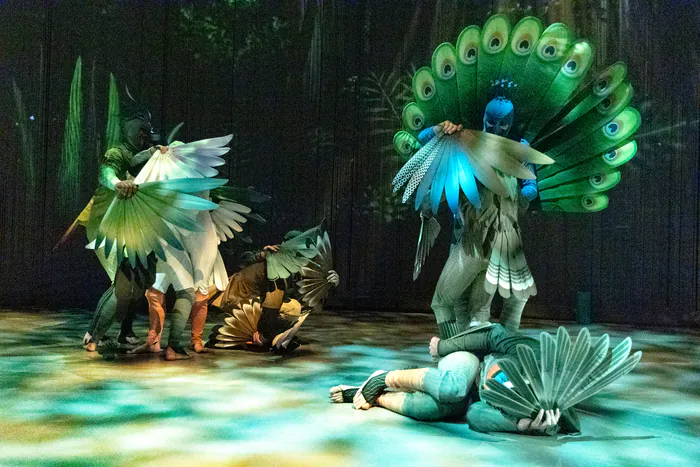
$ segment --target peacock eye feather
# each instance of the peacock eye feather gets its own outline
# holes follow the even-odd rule
[[[548,45],[544,50],[545,55],[552,57],[556,54],[556,48],[552,45]]]
[[[617,152],[616,150],[612,150],[605,154],[605,158],[609,161],[613,161],[616,157],[617,156]]]
[[[577,64],[575,60],[571,60],[567,62],[565,66],[568,71],[573,72],[576,70],[577,66]]]
[[[416,132],[422,129],[424,125],[425,117],[423,112],[415,102],[411,102],[404,107],[402,114],[402,120],[405,126],[411,130]]]
[[[522,51],[525,51],[529,49],[530,45],[529,41],[525,39],[526,40],[522,40],[519,45],[519,49]]]
[[[510,25],[506,17],[502,15],[497,15],[490,18],[484,26],[484,29],[481,43],[486,52],[491,55],[500,53],[505,47],[510,34]]]
[[[606,127],[605,131],[609,136],[613,136],[617,133],[619,129],[619,125],[618,124],[614,122],[610,122]]]

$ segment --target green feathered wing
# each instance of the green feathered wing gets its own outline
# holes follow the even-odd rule
[[[197,211],[215,209],[217,204],[192,194],[212,189],[225,184],[228,180],[220,179],[178,179],[142,183],[135,195],[127,199],[114,196],[98,227],[95,242],[98,253],[102,251],[106,259],[115,249],[119,265],[125,257],[134,268],[138,261],[148,268],[147,255],[154,253],[165,262],[164,242],[178,249],[183,248],[171,229],[175,227],[191,231],[198,231],[199,227],[194,218]]]
[[[513,27],[504,15],[494,15],[487,20],[483,28],[469,26],[462,31],[455,44],[443,43],[435,49],[430,67],[421,67],[413,76],[413,92],[415,100],[404,107],[402,116],[403,128],[394,135],[394,147],[406,162],[393,181],[395,192],[405,186],[403,201],[407,202],[415,194],[415,206],[418,210],[428,194],[434,212],[444,196],[451,210],[457,212],[461,194],[477,208],[480,204],[477,181],[500,195],[508,195],[500,173],[524,179],[519,163],[524,161],[547,166],[538,168],[536,176],[544,211],[592,212],[606,208],[609,201],[605,193],[621,180],[619,167],[635,156],[637,146],[633,138],[641,123],[639,113],[629,105],[633,94],[631,85],[625,80],[626,68],[622,62],[614,64],[591,79],[589,75],[594,55],[593,44],[575,37],[572,30],[564,24],[556,23],[544,28],[537,18],[525,17]],[[513,81],[516,85],[509,96],[515,107],[514,123],[508,137],[515,142],[523,138],[530,143],[532,151],[518,158],[492,135],[484,137],[482,121],[491,83],[500,80]],[[435,137],[422,147],[417,139],[418,133],[446,119],[464,126],[467,131],[447,137]]]
[[[252,190],[228,186],[224,186],[213,189],[210,193],[211,200],[218,205],[217,209],[213,210],[211,216],[214,223],[219,240],[222,242],[238,237],[244,240],[251,241],[246,237],[240,237],[244,230],[244,224],[250,221],[261,223],[266,223],[265,219],[255,212],[251,206],[259,205],[269,201],[270,197]]]
[[[544,332],[540,336],[540,354],[538,358],[531,348],[522,344],[517,347],[517,359],[502,359],[497,362],[506,375],[510,384],[504,384],[494,379],[488,379],[479,394],[482,400],[510,415],[519,418],[535,418],[540,409],[559,409],[564,412],[597,393],[613,382],[631,371],[641,359],[641,350],[630,355],[632,343],[629,337],[610,350],[609,345],[609,338],[607,334],[593,341],[588,330],[583,327],[574,343],[565,328],[559,327],[556,337]]]
[[[316,243],[318,238],[324,236],[325,228],[323,223],[296,236],[282,243],[276,252],[269,253],[266,257],[268,280],[286,279],[293,275],[301,272],[303,267],[320,254]]]
[[[418,240],[414,262],[414,266],[413,281],[417,279],[428,256],[430,251],[434,244],[440,232],[441,228],[439,223],[435,217],[428,217],[421,215],[421,227]]]
[[[314,258],[301,268],[301,274],[302,278],[297,284],[299,292],[301,296],[301,301],[309,308],[314,309],[322,304],[323,301],[333,287],[332,283],[328,281],[329,274],[333,267],[332,249],[330,239],[327,231],[323,231],[319,230],[315,243],[318,253]]]
[[[213,177],[219,174],[217,168],[226,163],[222,157],[230,151],[228,145],[232,138],[232,134],[221,137],[210,138],[187,143],[176,142],[171,144],[165,153],[157,151],[150,157],[135,179],[136,184],[158,180]],[[243,225],[249,220],[264,222],[263,218],[253,211],[249,204],[254,203],[263,203],[269,200],[269,197],[250,190],[232,187],[221,186],[216,188],[209,193],[211,200],[219,206],[210,213],[220,242],[237,237],[243,232]]]

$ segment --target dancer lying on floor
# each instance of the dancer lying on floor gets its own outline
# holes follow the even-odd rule
[[[220,348],[247,346],[267,347],[272,350],[283,351],[294,350],[299,344],[294,335],[310,311],[320,306],[330,289],[339,285],[339,276],[332,268],[332,257],[329,237],[323,223],[305,232],[289,231],[281,245],[267,246],[260,252],[247,252],[242,257],[242,269],[229,278],[228,288],[219,296],[214,298],[211,304],[232,315],[225,318],[225,325],[214,329],[210,344]]]
[[[421,421],[434,421],[466,417],[471,429],[481,432],[515,432],[532,434],[580,433],[580,423],[573,406],[596,393],[616,379],[632,370],[641,357],[641,351],[629,356],[631,341],[628,337],[609,352],[607,334],[592,343],[588,330],[584,328],[573,344],[565,328],[559,328],[556,338],[543,332],[538,340],[506,329],[499,324],[481,325],[450,339],[431,338],[430,352],[433,357],[442,357],[437,368],[426,368],[375,372],[360,387],[338,386],[331,388],[330,397],[333,402],[352,402],[355,409],[366,410],[373,406],[378,406]]]

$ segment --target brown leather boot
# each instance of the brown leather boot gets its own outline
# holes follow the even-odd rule
[[[149,307],[149,329],[147,339],[145,343],[135,348],[129,352],[134,354],[143,353],[161,353],[160,343],[165,317],[165,294],[157,289],[151,288],[145,292]]]
[[[192,306],[191,315],[191,340],[195,353],[207,353],[211,351],[203,345],[202,335],[206,321],[208,309],[208,294],[203,294],[198,291],[195,295],[195,300]]]

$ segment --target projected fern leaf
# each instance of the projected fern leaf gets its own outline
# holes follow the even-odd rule
[[[66,119],[64,134],[64,139],[59,170],[59,203],[63,212],[71,213],[76,209],[79,198],[80,182],[80,162],[82,131],[82,59],[78,56],[73,75],[70,91],[68,115]]]

